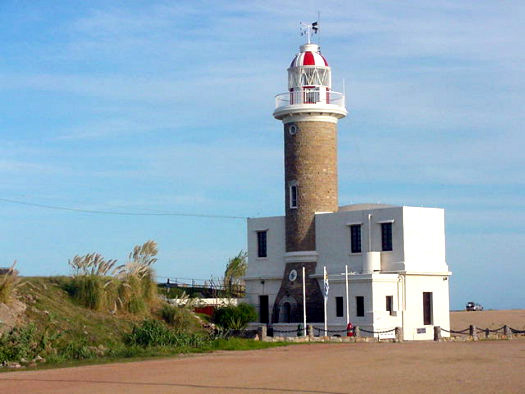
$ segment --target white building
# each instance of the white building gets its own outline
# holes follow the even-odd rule
[[[259,321],[281,329],[303,323],[303,307],[306,302],[306,321],[320,328],[324,323],[323,275],[324,266],[328,273],[330,288],[327,300],[327,323],[330,330],[344,329],[348,321],[367,331],[385,331],[402,326],[405,340],[433,339],[433,326],[439,326],[449,331],[449,272],[445,257],[445,238],[444,213],[443,209],[369,204],[339,206],[337,192],[337,120],[347,115],[343,94],[332,91],[330,69],[318,46],[307,41],[293,60],[288,70],[289,83],[288,92],[277,96],[274,116],[284,123],[285,159],[285,216],[248,219],[248,267],[246,278],[247,301],[256,306],[259,312]],[[346,294],[345,269],[348,270],[348,298]],[[303,266],[305,270],[305,297],[303,297]]]

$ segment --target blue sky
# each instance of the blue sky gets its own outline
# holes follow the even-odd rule
[[[345,79],[350,115],[339,123],[340,204],[368,202],[444,207],[447,221],[447,261],[454,274],[451,281],[451,308],[460,308],[472,298],[490,308],[519,308],[525,306],[523,249],[525,245],[525,137],[523,133],[525,93],[525,3],[518,1],[255,1],[251,2],[207,1],[2,1],[0,8],[0,198],[87,209],[138,212],[176,212],[257,217],[283,214],[283,152],[281,124],[272,117],[274,95],[286,90],[286,68],[302,41],[298,33],[298,21],[312,21],[320,8],[322,32],[319,43],[332,68],[334,89],[340,90]],[[75,255],[96,251],[123,262],[132,246],[152,238],[159,243],[160,253],[156,269],[159,276],[207,278],[221,274],[228,258],[247,246],[244,220],[137,216],[107,216],[42,209],[0,202],[0,265],[8,265],[16,258],[22,275],[68,274],[67,260]]]

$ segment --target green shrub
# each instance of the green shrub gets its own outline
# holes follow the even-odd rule
[[[242,303],[237,306],[228,306],[216,309],[211,320],[216,324],[225,329],[241,330],[245,328],[249,322],[257,320],[257,314],[254,307],[246,303]]]
[[[192,311],[184,306],[179,306],[167,304],[163,304],[163,305],[160,311],[160,317],[169,325],[178,332],[184,332],[196,331],[201,328],[200,323]]]
[[[209,342],[209,338],[203,335],[195,333],[176,332],[175,330],[171,329],[163,322],[153,319],[148,319],[143,321],[141,325],[135,325],[132,330],[132,332],[125,338],[126,344],[133,346],[140,346],[144,347],[159,346],[190,347],[200,347]]]
[[[60,352],[61,356],[68,360],[79,360],[92,359],[97,357],[97,353],[94,347],[88,345],[87,339],[84,338],[69,342]]]
[[[30,324],[23,327],[16,327],[4,334],[0,338],[0,362],[9,361],[18,361],[22,358],[30,359],[37,355],[40,350],[38,337],[37,336],[35,324]]]

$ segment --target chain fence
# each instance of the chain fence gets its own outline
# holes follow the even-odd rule
[[[480,328],[471,326],[463,330],[448,330],[441,327],[441,331],[452,334],[465,335],[480,334],[499,333],[506,334],[506,329],[510,331],[513,334],[525,334],[525,330],[518,330],[506,325],[504,325],[496,329],[484,328]]]

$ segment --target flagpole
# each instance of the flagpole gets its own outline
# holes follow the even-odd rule
[[[325,287],[324,302],[324,336],[328,336],[327,325],[327,307],[328,291],[327,286],[328,280],[327,275],[326,266],[324,266],[324,283]]]
[[[348,276],[348,267],[349,266],[345,265],[345,279],[346,299],[346,320],[347,328],[350,321],[349,320],[349,295]]]
[[[302,270],[302,275],[303,295],[303,336],[306,336],[306,301],[305,282],[305,268],[303,265]]]

